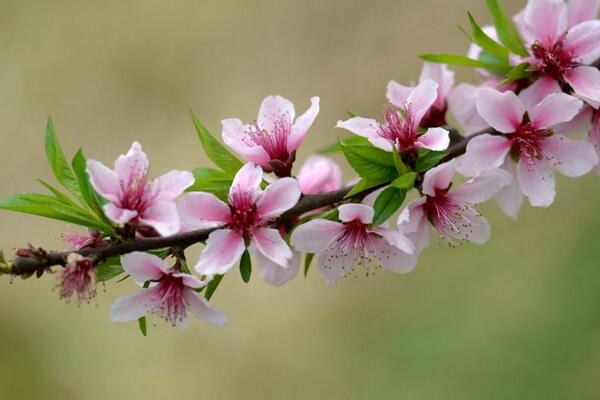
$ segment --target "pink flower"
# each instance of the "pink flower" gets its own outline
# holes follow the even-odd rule
[[[249,162],[239,170],[234,179],[229,194],[229,204],[224,203],[212,194],[200,192],[189,193],[180,200],[178,204],[182,218],[192,227],[202,229],[220,227],[209,235],[196,267],[197,272],[204,275],[224,274],[239,260],[247,247],[259,268],[287,268],[292,257],[292,252],[277,230],[266,227],[270,222],[295,205],[299,200],[301,193],[296,180],[289,178],[282,178],[269,185],[263,192],[260,187],[264,171],[258,166]]]
[[[315,194],[337,190],[341,188],[342,182],[341,170],[337,164],[332,160],[326,157],[314,155],[307,158],[305,162],[302,166],[297,176],[297,180],[302,194]]]
[[[600,160],[600,112],[595,112],[594,114],[593,123],[588,135],[588,139],[595,149],[597,155]],[[600,176],[600,164],[596,164],[596,171]]]
[[[576,0],[566,3],[562,0],[530,0],[524,10],[515,18],[520,29],[529,46],[532,56],[524,60],[530,63],[534,71],[541,77],[549,77],[563,85],[568,84],[577,96],[596,108],[600,107],[600,71],[592,65],[600,56],[600,21],[593,19],[598,11],[598,2],[594,0]]]
[[[573,141],[553,132],[553,127],[558,124],[570,121],[579,113],[583,105],[582,101],[563,93],[552,93],[544,97],[542,101],[534,105],[532,92],[522,92],[522,99],[512,92],[501,93],[493,89],[487,88],[481,90],[477,103],[478,110],[483,119],[501,135],[484,134],[476,137],[468,143],[465,155],[461,157],[457,169],[466,176],[476,176],[486,169],[506,166],[507,156],[510,152],[517,161],[517,181],[520,191],[528,197],[531,204],[535,206],[546,207],[552,203],[555,195],[553,168],[568,176],[580,176],[590,171],[598,160],[592,146],[587,141]],[[513,206],[502,207],[510,215],[515,215],[520,204],[518,191],[510,188],[512,196],[500,199],[501,206],[504,199]]]
[[[204,298],[195,291],[207,285],[209,281],[201,281],[193,275],[183,273],[175,268],[168,269],[167,262],[157,256],[141,252],[134,252],[121,257],[121,262],[125,271],[134,278],[137,283],[151,282],[150,286],[131,295],[122,297],[116,300],[111,309],[110,320],[114,322],[127,322],[136,320],[150,313],[154,313],[174,325],[184,329],[187,323],[187,310],[191,311],[196,317],[214,325],[224,325],[227,321],[226,316],[212,308]]]
[[[457,187],[452,187],[452,181],[455,170],[455,160],[437,166],[425,173],[422,189],[423,196],[410,203],[400,214],[398,220],[398,227],[415,245],[418,252],[422,251],[429,243],[430,223],[447,243],[454,244],[458,241],[469,241],[479,244],[485,243],[490,237],[491,228],[488,221],[476,210],[475,205],[486,201],[493,196],[504,186],[510,183],[512,179],[510,174],[500,169],[489,169],[483,172],[477,177],[469,179],[463,184]]]
[[[430,79],[421,82],[414,88],[410,89],[399,111],[390,106],[386,108],[384,115],[384,121],[380,123],[373,119],[355,117],[345,121],[338,121],[336,127],[346,129],[360,136],[367,138],[374,146],[389,152],[394,151],[400,152],[417,148],[425,148],[438,151],[445,150],[449,144],[449,134],[447,130],[439,127],[429,128],[425,134],[419,135],[418,129],[422,119],[436,100],[438,84]]]
[[[175,203],[175,199],[194,183],[194,178],[191,172],[174,170],[152,181],[148,178],[149,164],[147,156],[138,142],[134,142],[126,155],[120,155],[114,163],[114,171],[108,168],[98,161],[88,160],[87,169],[91,183],[95,190],[110,203],[104,205],[104,210],[107,217],[114,222],[121,225],[132,224],[139,228],[146,226],[153,228],[163,237],[177,233],[180,227],[180,222]]]
[[[319,113],[319,97],[312,97],[310,108],[302,115],[295,120],[295,112],[294,105],[288,100],[279,96],[268,96],[262,101],[256,121],[250,124],[244,124],[240,119],[226,119],[222,121],[222,135],[224,143],[245,159],[259,165],[267,172],[273,172],[280,176],[290,176],[291,168],[295,158],[295,153]]]
[[[442,64],[425,62],[423,65],[419,81],[421,83],[427,80],[431,80],[438,84],[436,98],[420,121],[420,127],[438,127],[446,124],[445,116],[447,108],[447,98],[454,84],[454,71],[450,70],[446,65]],[[410,87],[404,86],[393,80],[388,83],[386,97],[390,103],[399,108],[403,109],[414,86]]]
[[[316,254],[319,268],[321,273],[329,285],[333,286],[337,280],[353,272],[358,267],[363,267],[366,271],[367,275],[373,272],[375,268],[381,266],[394,272],[403,273],[408,272],[416,266],[416,258],[413,254],[415,249],[412,243],[400,232],[388,229],[381,226],[372,226],[374,211],[372,207],[361,204],[346,204],[339,207],[339,216],[341,223],[331,221],[323,219],[314,219],[297,227],[293,232],[291,238],[291,244],[299,251]]]
[[[83,235],[76,233],[68,232],[61,234],[60,239],[72,245],[71,250],[79,250],[83,248],[97,247],[106,243],[102,238],[99,232],[94,231],[87,235]]]
[[[96,293],[96,275],[92,261],[76,253],[70,253],[67,258],[67,263],[64,267],[57,271],[59,295],[61,299],[70,300],[76,294],[78,305],[95,297]]]

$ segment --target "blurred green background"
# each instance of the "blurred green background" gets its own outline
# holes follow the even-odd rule
[[[600,394],[600,314],[599,177],[591,175],[578,180],[558,179],[558,198],[549,210],[524,208],[517,222],[502,216],[493,202],[482,207],[493,224],[493,239],[485,246],[467,245],[454,249],[437,243],[425,251],[415,272],[403,276],[381,271],[373,277],[343,280],[333,289],[327,288],[315,269],[306,280],[301,276],[282,288],[268,287],[256,274],[249,285],[242,284],[236,271],[226,277],[212,304],[229,314],[230,325],[218,329],[194,320],[183,333],[158,322],[144,339],[134,324],[111,324],[106,315],[115,298],[136,288],[131,281],[107,284],[92,305],[64,305],[52,290],[55,279],[0,281],[0,399],[207,398],[332,399],[593,399]],[[322,110],[299,155],[301,160],[320,146],[336,140],[334,125],[347,108],[364,115],[381,114],[387,80],[416,81],[421,65],[415,55],[433,51],[464,52],[468,44],[455,25],[465,25],[467,9],[483,22],[490,22],[482,0],[438,1],[256,1],[2,1],[0,7],[0,197],[19,191],[39,190],[33,178],[51,178],[43,152],[44,119],[51,114],[66,152],[71,155],[82,145],[88,156],[110,163],[136,139],[143,143],[157,175],[169,169],[207,165],[187,114],[190,108],[217,134],[221,119],[231,116],[252,120],[264,95],[281,94],[294,101],[299,112],[307,108],[311,95],[320,95]],[[46,247],[64,246],[54,238],[75,227],[3,211],[0,215],[0,247],[6,251],[29,242]],[[505,6],[513,13],[523,5],[511,0]],[[471,72],[460,70],[457,77],[473,81]]]

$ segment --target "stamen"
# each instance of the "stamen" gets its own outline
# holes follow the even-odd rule
[[[242,138],[243,142],[250,147],[259,146],[265,150],[272,160],[279,160],[285,162],[288,160],[289,156],[287,149],[287,141],[291,131],[291,121],[288,114],[283,114],[279,120],[275,121],[274,125],[270,132],[259,126],[258,122],[254,122],[246,133],[246,136]]]

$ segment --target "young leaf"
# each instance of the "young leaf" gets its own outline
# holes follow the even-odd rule
[[[210,300],[214,293],[217,288],[222,280],[224,275],[215,275],[211,281],[210,281],[206,287],[205,298],[208,300]]]
[[[246,249],[243,254],[240,261],[240,272],[242,279],[245,283],[248,283],[250,279],[252,270],[250,255],[247,249]]]
[[[145,316],[138,318],[138,323],[139,329],[143,336],[147,337],[147,323],[146,316]]]
[[[486,64],[478,60],[470,58],[466,56],[450,54],[445,54],[442,53],[438,54],[429,54],[421,55],[420,58],[426,61],[445,64],[477,68],[485,68]]]
[[[506,76],[506,79],[501,82],[499,86],[515,81],[532,77],[533,75],[532,71],[529,70],[530,66],[528,63],[524,62],[519,64],[509,71]]]
[[[401,157],[397,151],[392,152],[393,156],[393,160],[397,171],[399,175],[405,174],[409,169],[404,163],[401,158]]]
[[[212,193],[222,200],[226,201],[233,178],[224,172],[208,168],[197,168],[192,171],[195,178],[195,183],[191,187],[187,189],[188,192],[201,191]]]
[[[314,257],[314,254],[312,253],[306,253],[304,263],[304,276],[306,277],[309,271],[310,267],[311,264]]]
[[[373,225],[380,225],[382,224],[395,213],[402,204],[406,196],[406,190],[395,188],[397,187],[388,187],[382,192],[378,196],[374,204],[374,210],[375,212],[373,221]]]
[[[81,194],[74,174],[66,160],[55,132],[55,128],[51,119],[48,118],[45,141],[45,148],[48,161],[51,168],[58,182],[62,184],[66,189],[77,197],[81,199]]]
[[[349,198],[355,195],[367,190],[384,184],[390,181],[387,179],[378,180],[374,180],[367,178],[361,178],[357,184],[355,184],[353,188],[346,194],[344,198]]]
[[[525,57],[529,55],[521,37],[511,18],[507,15],[500,5],[498,0],[486,0],[488,8],[493,17],[496,31],[501,42],[513,53],[520,56]],[[545,23],[545,21],[541,21],[539,23]]]
[[[104,282],[116,277],[124,272],[124,270],[120,263],[119,257],[114,257],[96,266],[96,280],[99,282]]]
[[[334,153],[342,151],[342,144],[352,145],[361,144],[368,145],[369,143],[367,139],[363,137],[355,135],[348,138],[339,142],[325,147],[318,150],[317,152],[321,154],[327,154]]]
[[[87,162],[82,150],[80,148],[72,160],[72,166],[76,176],[78,183],[84,202],[106,225],[111,226],[111,222],[106,217],[103,210],[101,202],[99,197],[91,185],[87,171]]]
[[[416,172],[408,172],[394,180],[390,185],[396,188],[401,189],[408,190],[412,188],[414,184],[417,174]]]
[[[415,169],[418,172],[424,172],[436,166],[439,162],[446,154],[444,151],[434,151],[426,149],[419,149],[419,157],[416,162]]]
[[[77,206],[76,203],[71,200],[67,195],[63,193],[58,189],[49,183],[41,179],[37,179],[37,181],[49,190],[57,199],[66,204],[71,204],[69,205]]]
[[[470,12],[468,16],[472,31],[472,40],[485,51],[494,56],[500,63],[508,64],[509,57],[509,53],[507,49],[488,36],[481,28],[477,23]]]
[[[342,143],[342,148],[346,159],[359,176],[369,179],[373,181],[390,180],[394,179],[397,175],[396,169],[392,154],[377,148],[371,145],[350,145]]]
[[[228,173],[232,176],[242,167],[243,163],[230,152],[218,141],[212,135],[203,124],[199,120],[193,113],[191,115],[197,134],[208,157],[213,162],[224,171]]]

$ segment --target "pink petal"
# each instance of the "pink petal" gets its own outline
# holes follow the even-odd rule
[[[290,242],[294,248],[301,252],[312,253],[322,253],[334,239],[344,232],[344,226],[340,223],[322,219],[314,219],[299,226],[292,232]]]
[[[399,108],[404,108],[406,104],[408,98],[410,94],[414,87],[410,87],[404,86],[393,80],[390,80],[387,86],[387,91],[386,96],[389,102],[395,106]]]
[[[549,128],[559,123],[567,122],[573,119],[579,112],[583,106],[583,102],[572,96],[562,93],[554,93],[545,97],[543,101],[530,110],[529,114],[531,122],[534,126],[540,129],[544,129]]]
[[[220,326],[224,325],[228,322],[228,318],[223,313],[212,308],[206,299],[191,289],[184,289],[183,294],[190,311],[198,318],[210,324]]]
[[[424,178],[422,192],[430,196],[435,196],[437,190],[447,190],[453,178],[455,167],[455,163],[453,159],[451,161],[441,164],[427,171]]]
[[[269,132],[272,131],[276,124],[280,123],[283,118],[287,118],[291,123],[295,118],[295,112],[294,105],[288,100],[280,96],[269,96],[262,100],[257,119],[259,126]]]
[[[520,190],[518,182],[515,177],[510,184],[502,188],[495,196],[496,201],[502,210],[506,215],[516,219],[523,202],[524,197]],[[511,160],[507,160],[502,168],[514,176],[516,173],[515,164]]]
[[[339,215],[339,219],[343,222],[350,222],[356,220],[358,220],[364,224],[369,224],[373,221],[374,211],[372,207],[362,204],[354,204],[345,204],[338,207]]]
[[[296,205],[301,195],[300,187],[295,179],[291,178],[281,178],[270,184],[259,197],[257,201],[257,211],[260,217],[264,220],[270,220],[281,215],[284,212]]]
[[[338,121],[335,127],[345,129],[357,135],[367,138],[381,138],[378,133],[378,125],[376,120],[359,117],[355,117],[344,121]]]
[[[556,134],[571,135],[575,135],[587,132],[590,128],[594,109],[588,105],[584,105],[580,112],[570,121],[553,126],[553,132]]]
[[[454,71],[450,70],[447,65],[443,64],[425,62],[423,65],[419,80],[421,82],[430,79],[438,84],[436,102],[435,100],[434,106],[441,110],[445,107],[446,100],[454,84],[455,75]]]
[[[423,206],[425,202],[425,197],[421,197],[410,203],[399,215],[397,223],[399,231],[406,235],[406,236],[414,245],[417,254],[429,245],[429,234],[430,230],[429,225],[424,213]]]
[[[583,64],[590,64],[600,58],[600,20],[588,20],[590,21],[583,22],[569,29],[565,37],[564,44],[565,48],[570,49],[575,57]]]
[[[546,44],[555,42],[561,34],[567,30],[567,11],[565,2],[562,0],[529,0],[525,9],[524,16],[524,20],[528,28],[534,35],[536,39]]]
[[[577,96],[596,108],[600,107],[600,71],[594,67],[581,66],[573,69],[565,76],[566,81],[570,84]]]
[[[158,192],[157,197],[158,200],[173,201],[183,193],[188,188],[193,185],[195,181],[193,174],[187,171],[180,171],[174,170],[156,179],[154,183],[157,187]]]
[[[407,273],[413,270],[417,263],[417,259],[415,255],[408,254],[402,251],[395,246],[380,238],[374,238],[372,240],[374,251],[373,251],[375,259],[379,260],[379,264],[386,269],[396,273]]]
[[[384,227],[373,227],[368,231],[375,233],[380,236],[390,245],[395,247],[400,250],[406,254],[414,254],[416,250],[414,245],[409,238],[405,236],[403,232],[396,230],[389,229]]]
[[[501,166],[510,150],[512,143],[510,140],[502,136],[496,135],[484,134],[475,137],[468,142],[465,154],[456,160],[456,169],[462,174],[470,177],[479,175],[483,171],[490,168],[497,168]]]
[[[340,167],[332,160],[327,157],[314,155],[307,158],[300,170],[297,176],[297,180],[302,194],[314,194],[332,191],[342,188],[342,177]]]
[[[236,174],[232,183],[229,194],[232,195],[236,192],[248,192],[257,194],[261,192],[260,186],[263,176],[263,172],[261,167],[252,163],[246,163]]]
[[[448,195],[457,201],[472,204],[477,204],[482,203],[488,200],[498,193],[503,187],[509,185],[513,180],[512,174],[500,168],[495,168],[483,171],[476,177],[470,179],[455,189],[450,191]]]
[[[555,180],[552,171],[552,165],[546,160],[540,160],[523,157],[521,157],[518,163],[517,178],[521,190],[528,198],[532,206],[541,207],[547,207],[552,204],[555,196]]]
[[[212,228],[224,225],[230,222],[231,214],[229,206],[210,193],[197,192],[187,194],[179,200],[177,204],[181,220],[185,222],[188,227],[198,229],[205,229]]]
[[[137,320],[145,315],[156,305],[160,298],[157,294],[157,289],[153,288],[145,289],[131,295],[118,298],[112,305],[109,318],[113,322],[128,322]]]
[[[273,262],[283,267],[287,267],[288,263],[291,259],[293,255],[292,252],[287,244],[283,239],[277,230],[270,228],[260,228],[253,233],[252,238],[252,242],[262,254]]]
[[[579,177],[591,171],[598,162],[598,158],[593,145],[587,141],[583,140],[570,140],[560,135],[554,135],[547,138],[541,142],[541,148],[543,153],[552,155],[555,166],[562,174],[572,177]]]
[[[223,274],[228,271],[231,267],[239,261],[245,249],[244,241],[239,232],[228,229],[219,229],[211,233],[206,241],[206,245],[201,254],[198,262],[195,268],[199,274],[211,276],[218,274]]]
[[[118,175],[98,161],[92,160],[87,160],[87,170],[90,180],[90,182],[96,192],[107,200],[113,203],[118,203],[121,195],[120,182]]]
[[[568,16],[568,26],[573,27],[581,22],[589,20],[594,18],[597,16],[600,5],[600,0],[569,0],[567,4]]]
[[[458,84],[450,93],[448,97],[448,107],[449,111],[457,120],[460,125],[465,131],[465,133],[469,134],[480,131],[489,126],[485,120],[482,119],[477,110],[476,103],[480,87],[468,84]]]
[[[553,93],[561,93],[562,91],[558,82],[551,77],[547,75],[539,78],[531,85],[519,93],[519,97],[523,102],[527,110],[531,110],[532,109],[549,95]]]
[[[159,257],[152,254],[141,252],[134,252],[121,256],[121,263],[125,272],[132,276],[132,278],[139,283],[143,283],[147,281],[153,281],[158,280],[167,273],[168,269],[165,261]]]
[[[479,97],[477,100],[477,108],[480,115],[488,124],[500,132],[505,133],[510,133],[515,131],[520,124],[526,110],[524,105],[514,92],[510,91],[502,93],[494,89],[488,88],[482,88],[479,93]]]
[[[168,236],[176,234],[180,228],[180,220],[176,205],[174,202],[160,201],[156,201],[152,206],[144,210],[143,214],[139,216],[139,221],[152,227],[162,236]]]
[[[293,257],[285,268],[273,262],[262,254],[257,248],[251,247],[250,251],[255,265],[258,269],[260,274],[266,283],[276,286],[281,286],[295,277],[299,270],[301,256],[299,252],[294,252]]]
[[[418,147],[421,147],[436,151],[442,151],[447,149],[450,143],[449,133],[446,129],[439,127],[435,128],[429,128],[426,133],[418,137],[416,143]]]
[[[474,210],[464,211],[464,218],[470,222],[459,227],[460,231],[457,235],[458,237],[476,244],[482,244],[488,241],[491,235],[491,227],[487,219]]]
[[[206,286],[211,280],[200,280],[195,276],[188,273],[174,272],[170,275],[175,278],[181,278],[184,285],[190,288],[195,289],[199,289]]]
[[[412,90],[407,99],[407,103],[410,107],[410,111],[414,118],[414,124],[415,128],[418,127],[423,117],[434,103],[437,97],[437,92],[439,84],[430,79],[428,79],[421,82]]]
[[[288,136],[287,149],[290,154],[294,151],[299,148],[306,134],[315,120],[320,110],[319,104],[320,98],[315,96],[311,98],[311,105],[305,113],[298,117],[292,126],[290,135]]]
[[[123,225],[130,222],[138,216],[137,212],[133,210],[123,209],[117,206],[112,203],[109,203],[105,205],[104,204],[103,208],[105,215],[112,221],[117,224]]]
[[[222,125],[222,139],[225,144],[246,160],[260,165],[264,167],[269,167],[270,156],[267,153],[262,146],[253,145],[252,141],[246,132],[247,127],[238,119],[226,119],[221,121]]]
[[[351,254],[345,253],[340,253],[337,247],[333,246],[328,248],[317,256],[317,262],[321,274],[324,278],[328,286],[333,287],[339,279],[343,278],[345,275],[353,270],[356,260]]]
[[[149,162],[146,153],[142,150],[142,146],[138,142],[134,142],[126,155],[120,155],[115,162],[115,171],[124,186],[127,187],[138,181],[144,181],[147,175],[149,167]]]

